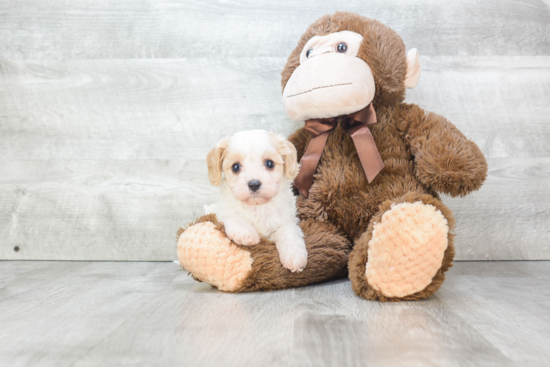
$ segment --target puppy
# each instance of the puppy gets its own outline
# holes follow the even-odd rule
[[[249,246],[258,244],[262,236],[275,242],[282,265],[293,272],[301,272],[307,264],[307,252],[302,233],[296,214],[296,200],[291,187],[292,181],[298,174],[297,152],[294,145],[279,135],[262,130],[252,130],[239,132],[221,142],[209,152],[207,158],[209,181],[216,186],[220,186],[221,199],[218,205],[205,206],[205,211],[215,213],[224,224],[227,236],[237,244]]]

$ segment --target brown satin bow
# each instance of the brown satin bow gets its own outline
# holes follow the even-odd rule
[[[354,113],[347,115],[342,122],[343,129],[351,135],[353,141],[369,184],[384,167],[384,164],[368,126],[376,123],[376,113],[371,103],[363,109]],[[306,120],[305,125],[305,129],[311,134],[311,139],[305,152],[300,161],[301,166],[299,174],[295,179],[294,184],[307,199],[309,190],[313,182],[313,176],[324,148],[330,132],[338,125],[337,117],[325,119],[314,119]]]

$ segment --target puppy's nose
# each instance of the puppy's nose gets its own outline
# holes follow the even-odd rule
[[[251,180],[250,182],[249,180],[248,187],[249,187],[251,191],[255,192],[256,191],[260,188],[261,184],[261,182],[257,180]]]

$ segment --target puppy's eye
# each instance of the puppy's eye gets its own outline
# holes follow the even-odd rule
[[[273,161],[268,159],[268,160],[264,161],[266,162],[264,163],[267,168],[271,170],[272,169],[276,166],[275,165]]]
[[[306,58],[309,58],[310,54],[312,53],[313,49],[309,49],[306,53]]]
[[[337,52],[341,53],[345,53],[347,51],[347,47],[346,43],[339,43],[337,46]]]
[[[231,169],[233,173],[238,173],[240,171],[241,167],[242,166],[238,163],[236,163],[232,165]]]

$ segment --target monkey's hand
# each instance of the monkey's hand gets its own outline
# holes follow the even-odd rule
[[[412,119],[408,125],[405,137],[409,142],[415,158],[415,169],[417,177],[425,184],[437,191],[454,196],[463,196],[480,188],[486,178],[488,166],[483,154],[476,144],[468,139],[451,123],[441,116],[434,113],[426,113],[417,106],[407,106],[412,108],[409,112]]]

